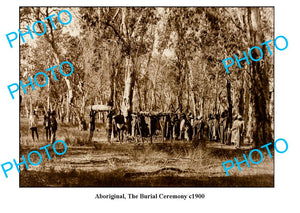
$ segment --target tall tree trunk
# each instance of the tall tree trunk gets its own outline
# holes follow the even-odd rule
[[[156,110],[156,96],[155,91],[156,93],[156,88],[157,74],[159,73],[160,69],[161,56],[160,58],[159,56],[158,63],[157,62],[158,66],[156,70],[155,71],[153,79],[152,97],[151,106],[151,110]]]
[[[29,101],[30,111],[29,112],[31,116],[33,113],[32,99],[30,95]]]
[[[185,74],[184,69],[181,62],[177,62],[178,64],[178,68],[179,72],[178,74],[177,81],[179,85],[178,96],[177,101],[178,99],[178,104],[179,112],[182,113],[183,111],[183,90],[185,79]]]
[[[84,113],[86,104],[86,100],[87,94],[82,94],[82,102],[80,112],[81,116],[84,117]]]
[[[244,89],[245,91],[244,86],[245,86],[244,81],[244,73],[242,73],[241,78],[241,83],[239,87],[240,88],[239,91],[239,101],[238,110],[239,114],[243,116],[244,117],[245,117],[244,110],[245,105],[244,100]]]
[[[228,108],[228,117],[229,115],[228,123],[228,127],[231,128],[232,126],[232,110],[233,108],[231,96],[231,84],[229,80],[227,80],[227,92]]]
[[[67,88],[67,94],[66,111],[66,122],[68,123],[70,122],[71,110],[70,108],[72,99],[73,99],[73,92],[70,81],[67,77],[63,77],[64,81],[66,82]],[[62,61],[63,63],[63,59],[60,56],[58,52],[58,50],[56,44],[52,44],[52,48],[54,51],[54,55],[57,66],[59,66]]]
[[[137,87],[136,85],[136,91],[138,95],[137,99],[138,97],[138,110],[141,111],[142,111],[143,108],[142,103],[142,99],[141,92],[140,83],[138,80],[136,83]]]
[[[68,89],[67,94],[66,110],[66,122],[68,123],[70,122],[71,106],[71,102],[73,97],[73,93],[69,79],[68,80],[65,76],[64,79],[66,83]]]
[[[65,117],[65,113],[64,106],[65,98],[64,97],[66,96],[62,95],[61,104],[60,105],[61,111],[60,109],[61,117],[60,115],[61,121],[62,122],[64,122]]]
[[[25,100],[25,109],[26,117],[29,118],[30,110],[28,108],[28,102],[29,101]]]
[[[251,123],[251,113],[250,100],[249,89],[247,83],[247,78],[246,80],[247,74],[248,73],[244,73],[245,77],[244,76],[244,81],[243,85],[244,89],[243,97],[242,97],[244,101],[243,113],[244,117],[243,115],[245,125],[246,135],[244,141],[244,143],[249,144],[252,142],[251,137],[252,139],[251,128],[252,130]]]
[[[197,115],[196,106],[196,96],[194,90],[194,78],[190,63],[188,61],[187,63],[189,71],[189,80],[188,78],[189,83],[189,87],[191,91],[191,97],[193,105],[193,113],[195,117]]]
[[[201,108],[200,115],[204,117],[204,111],[205,101],[204,92],[204,88],[202,91],[202,97]]]
[[[115,70],[113,65],[110,75],[110,94],[108,104],[109,106],[114,107],[115,95],[115,91],[116,87],[115,82]]]
[[[146,80],[145,86],[143,92],[144,107],[144,110],[149,111],[148,99],[147,94],[148,96],[147,92],[148,88],[147,90],[147,84],[148,84]]]
[[[53,30],[52,27],[50,27],[50,35],[52,36],[46,35],[45,35],[50,46],[52,47],[56,63],[57,66],[59,66],[61,62],[63,62],[64,61],[60,54],[56,41],[56,39],[54,36]],[[72,88],[70,82],[68,78],[64,77],[67,87],[67,103],[66,107],[67,109],[67,113],[66,118],[68,123],[70,120],[70,109],[71,101],[73,97],[73,93]],[[41,14],[39,7],[38,10],[36,12],[36,16],[38,20],[40,20],[40,16],[39,18],[40,12]],[[46,15],[48,18],[49,14],[49,8],[46,8]],[[48,20],[48,25],[51,26],[52,26],[52,25],[49,19]],[[37,26],[40,28],[41,31],[40,25]]]
[[[47,87],[48,91],[47,104],[47,110],[50,110],[50,89],[51,79],[50,82],[49,82]]]
[[[127,50],[127,54],[125,57],[125,84],[123,98],[121,109],[123,114],[125,117],[131,114],[132,112],[132,102],[135,83],[135,71],[136,65],[132,55],[129,36],[128,31],[126,24],[127,8],[122,8],[122,17],[121,32],[122,30],[124,36],[123,40],[123,44],[124,46]],[[136,53],[137,57],[138,53]]]
[[[125,82],[124,93],[123,97],[122,110],[123,114],[125,117],[132,113],[132,106],[133,92],[135,84],[135,75],[134,64],[131,57],[129,56],[125,59],[126,61],[126,66],[125,64],[126,69],[125,72]]]
[[[219,88],[219,72],[217,72],[215,80],[215,97],[214,108],[214,112],[217,113],[218,113],[217,107],[218,109],[218,104]]]
[[[269,142],[272,140],[271,127],[270,117],[268,112],[269,106],[269,80],[267,71],[267,67],[263,65],[265,58],[264,58],[259,61],[251,61],[250,65],[253,77],[251,79],[252,81],[251,100],[253,104],[253,138],[256,148],[258,148],[262,145]],[[252,46],[256,46],[264,41],[264,37],[263,32],[261,28],[261,19],[260,12],[259,8],[248,8],[248,17],[250,25],[250,38],[252,38]],[[252,53],[253,58],[258,58],[260,55],[259,51],[254,50]],[[264,46],[262,51],[267,54],[266,48]]]

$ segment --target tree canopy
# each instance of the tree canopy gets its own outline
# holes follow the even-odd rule
[[[38,72],[43,71],[49,76],[50,82],[48,87],[38,88],[24,96],[24,101],[28,103],[30,98],[33,105],[45,108],[59,109],[59,113],[65,114],[65,122],[70,122],[72,117],[83,116],[85,106],[95,104],[107,104],[117,110],[121,109],[125,115],[136,111],[191,112],[196,115],[207,116],[211,113],[220,113],[229,109],[231,118],[238,114],[243,116],[247,130],[247,137],[248,142],[271,139],[274,135],[267,135],[266,132],[271,132],[273,121],[273,79],[274,75],[273,56],[266,56],[259,62],[248,64],[243,62],[241,70],[238,66],[231,67],[234,71],[227,75],[222,63],[223,59],[236,55],[242,58],[242,52],[273,38],[273,8],[267,8],[193,7],[189,8],[177,7],[168,8],[136,7],[86,7],[76,8],[20,7],[20,24],[21,28],[27,25],[32,26],[33,23],[61,10],[66,9],[72,13],[72,22],[67,26],[57,25],[57,29],[52,30],[49,21],[44,22],[49,29],[44,36],[37,37],[29,43],[21,44],[20,53],[20,80],[27,82],[29,76],[33,76]],[[70,61],[74,67],[74,73],[68,77],[60,76],[59,81],[54,81],[47,69],[55,65],[59,65],[63,61]],[[265,129],[260,132],[259,128]]]

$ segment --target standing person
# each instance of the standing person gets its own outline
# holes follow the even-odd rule
[[[56,138],[57,125],[56,116],[55,118],[56,112],[54,111],[52,111],[50,119],[50,125],[51,137],[51,141],[52,145],[54,143]]]
[[[207,120],[208,130],[208,139],[211,140],[212,140],[213,132],[213,118],[212,114],[209,114],[208,121]]]
[[[200,116],[199,122],[200,126],[199,124],[200,139],[203,140],[205,134],[206,137],[207,135],[207,133],[204,133],[204,128],[206,123],[207,124],[204,120],[203,116]]]
[[[194,128],[193,130],[193,128],[195,120],[194,119],[194,115],[191,113],[189,113],[188,122],[189,123],[187,131],[188,139],[188,141],[191,141],[193,137]]]
[[[242,135],[243,133],[244,123],[242,119],[242,117],[243,116],[239,115],[235,117],[235,121],[233,123],[232,130],[231,128],[232,133],[231,137],[231,141],[235,146],[235,148],[239,148],[241,144]]]
[[[171,118],[169,114],[167,116],[166,114],[165,121],[165,133],[164,135],[166,139],[168,139],[172,138],[172,132],[173,128],[171,122]]]
[[[239,122],[240,134],[240,138],[238,146],[239,147],[242,145],[244,136],[245,134],[244,126],[244,122],[242,117],[240,114],[238,117]]]
[[[201,140],[203,139],[204,129],[204,125],[203,116],[199,116],[196,118],[196,122],[194,124],[194,137],[197,139]]]
[[[217,113],[215,116],[215,130],[216,134],[215,138],[216,142],[218,142],[220,138],[220,114]]]
[[[126,137],[130,135],[131,135],[132,131],[131,133],[132,129],[131,131],[132,126],[131,128],[131,123],[132,117],[130,113],[129,112],[125,119],[125,127],[126,135],[125,133]],[[150,120],[149,121],[150,123]]]
[[[51,113],[49,109],[48,113],[45,109],[44,114],[44,120],[43,124],[46,132],[46,141],[49,141],[51,137],[50,123],[50,119]]]
[[[218,114],[214,114],[213,116],[212,125],[212,141],[213,141],[217,142],[218,140]]]
[[[224,123],[226,123],[225,127],[224,128],[224,144],[229,145],[231,144],[231,127],[229,125],[230,120],[229,115],[229,113],[226,109],[225,114],[225,119]]]
[[[185,129],[186,115],[184,113],[181,115],[180,128],[180,140],[184,140],[185,138]]]
[[[140,116],[140,120],[142,135],[142,137],[147,137],[149,135],[149,131],[148,126],[145,119],[145,116],[141,114]],[[124,128],[126,131],[126,124]],[[126,118],[125,120],[125,125],[126,123]]]
[[[225,112],[222,112],[219,126],[220,136],[220,143],[223,144],[225,143],[225,139],[224,134],[225,136],[226,123]]]
[[[193,116],[191,112],[186,119],[185,124],[185,138],[187,141],[191,141],[192,140],[193,130],[192,126],[193,124]]]
[[[199,139],[199,128],[200,130],[199,125],[200,124],[199,121],[200,123],[199,118],[201,116],[197,116],[199,117],[196,117],[194,122],[193,123],[192,130],[193,128],[193,134],[192,138],[195,139]]]
[[[95,130],[95,117],[97,112],[95,111],[91,108],[90,113],[90,133],[89,140],[91,143],[93,135],[93,134]]]
[[[38,133],[37,127],[38,125],[38,116],[36,110],[33,110],[33,114],[30,114],[29,121],[30,128],[32,135],[32,139],[34,143],[34,133],[36,133],[37,142],[39,138]]]
[[[119,114],[114,117],[114,119],[116,123],[118,135],[119,141],[122,142],[124,137],[125,123],[125,119],[123,115],[122,116],[122,112],[123,111],[119,110]]]
[[[106,125],[107,129],[107,138],[109,143],[111,143],[111,138],[113,126],[112,122],[113,124],[113,113],[114,115],[113,111],[109,111],[107,117],[108,118],[107,121],[107,127]]]
[[[171,122],[172,122],[173,130],[173,138],[176,140],[178,140],[180,133],[180,119],[179,121],[178,116],[179,115],[175,114],[172,119]]]
[[[201,147],[204,148],[205,148],[207,143],[209,140],[209,129],[208,120],[207,122],[208,118],[206,117],[201,117],[201,126],[200,135],[203,135],[199,137],[201,137]]]

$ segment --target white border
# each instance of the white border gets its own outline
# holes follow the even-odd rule
[[[1,68],[0,89],[1,100],[0,121],[1,140],[0,151],[0,164],[18,158],[19,142],[19,122],[18,99],[12,100],[6,86],[18,81],[19,67],[19,51],[17,47],[10,48],[6,39],[5,35],[18,29],[19,6],[35,6],[39,5],[52,6],[99,6],[103,5],[116,6],[239,6],[275,6],[275,36],[284,35],[289,40],[289,46],[284,52],[276,51],[275,60],[275,138],[285,138],[289,144],[289,150],[283,154],[277,154],[275,170],[276,177],[275,181],[276,187],[272,188],[155,188],[57,188],[53,189],[45,188],[19,188],[19,176],[15,169],[9,173],[10,177],[6,179],[0,171],[0,194],[1,212],[15,212],[19,209],[23,212],[51,212],[56,211],[61,212],[65,211],[70,212],[100,212],[104,211],[115,212],[163,212],[185,212],[189,211],[202,212],[262,212],[266,211],[281,212],[295,212],[299,211],[298,193],[299,189],[298,153],[300,143],[297,137],[299,122],[299,76],[298,54],[299,44],[299,3],[295,1],[268,1],[262,0],[242,1],[215,1],[210,0],[200,1],[156,1],[143,2],[134,0],[130,1],[101,1],[57,0],[45,2],[35,1],[1,1],[0,14],[0,40]],[[131,193],[205,193],[207,197],[203,200],[125,200],[94,200],[95,193]]]

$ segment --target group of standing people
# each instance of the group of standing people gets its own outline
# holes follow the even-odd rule
[[[208,127],[208,139],[211,141],[219,142],[223,144],[229,145],[233,145],[237,148],[239,148],[240,147],[243,140],[244,134],[245,133],[244,128],[244,122],[241,115],[235,115],[231,127],[230,125],[228,112],[226,111],[219,116],[219,114],[214,114],[216,115],[211,114],[209,115],[207,123]]]
[[[112,133],[114,133],[114,135],[117,131],[119,137],[119,141],[123,141],[124,134],[123,134],[126,128],[125,127],[125,119],[120,110],[119,113],[120,114],[115,115],[113,111],[109,111],[107,117],[107,125],[106,127],[108,136],[108,140],[110,143]],[[95,123],[97,111],[96,111],[91,108],[90,111],[90,131],[89,140],[91,143],[95,129]]]
[[[44,111],[43,125],[45,129],[46,141],[51,141],[51,143],[54,143],[56,138],[57,125],[57,121],[55,115],[56,115],[55,111],[52,111],[51,113],[50,109],[47,113],[47,111]],[[33,112],[34,113],[30,114],[29,121],[30,131],[31,129],[32,140],[35,141],[35,139],[34,135],[36,135],[36,141],[40,140],[39,139],[38,130],[38,123],[39,117],[37,111],[38,110],[33,110]]]
[[[128,134],[134,136],[140,135],[144,137],[155,134],[156,130],[160,129],[163,133],[163,137],[167,139],[184,140],[190,141],[194,139],[202,141],[207,141],[218,142],[227,145],[233,145],[238,149],[241,145],[244,134],[244,122],[241,115],[235,115],[231,126],[230,124],[228,111],[224,111],[221,115],[217,114],[210,114],[206,119],[202,116],[194,117],[193,113],[183,114],[150,115],[146,116],[141,114],[132,114],[130,119],[123,117],[121,110],[117,115],[113,111],[109,111],[107,117],[107,128],[106,126],[109,142],[110,142],[112,133],[119,135],[119,141],[123,141],[123,134],[125,130]],[[90,112],[90,140],[91,142],[95,129],[95,116],[97,112],[91,109]]]
[[[175,115],[173,122],[171,119],[171,126],[173,126],[173,134],[176,139],[187,140],[189,141],[193,139],[203,140],[207,140],[227,145],[233,145],[238,149],[241,145],[243,139],[245,131],[244,130],[244,122],[241,115],[235,115],[231,126],[230,124],[228,111],[224,111],[221,115],[217,114],[210,114],[206,120],[201,116],[194,118],[193,114],[191,113],[187,116],[184,114],[181,115],[181,119],[178,119]],[[178,120],[180,120],[180,124],[178,124]]]

